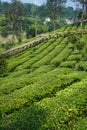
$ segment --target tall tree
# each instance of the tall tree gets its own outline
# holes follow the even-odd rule
[[[87,0],[71,0],[74,2],[78,2],[82,5],[82,9],[81,22],[81,29],[83,29],[83,22],[85,14],[85,4],[87,1]]]
[[[65,15],[67,19],[73,20],[75,16],[75,11],[73,7],[69,7],[65,8]]]
[[[22,8],[22,3],[20,1],[16,0],[11,0],[11,2],[9,6],[9,8],[6,13],[6,16],[8,20],[8,23],[12,32],[13,40],[15,35],[16,35],[19,41],[21,37],[22,25],[22,13],[23,15]]]
[[[2,11],[2,4],[1,0],[0,1],[0,14]]]
[[[74,2],[79,2],[82,7],[82,17],[83,17],[86,10],[87,2],[87,0],[71,0]]]
[[[59,15],[60,16],[61,15],[63,7],[64,7],[64,2],[65,4],[66,0],[47,0],[47,6],[51,14],[52,20],[53,18],[54,26],[54,31],[56,26],[56,21]]]

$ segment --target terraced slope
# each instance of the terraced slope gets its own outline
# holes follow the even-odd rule
[[[41,43],[15,55],[11,56],[7,58],[8,66],[8,74],[6,77],[0,78],[0,130],[86,130],[87,128],[87,43],[86,38],[87,40],[87,36],[86,34],[82,36],[78,35],[80,41],[84,41],[84,46],[78,49],[77,43],[71,43],[68,36],[64,37],[61,36],[57,38],[52,37],[48,40],[46,40]]]
[[[75,33],[76,35],[78,33],[79,34],[84,33],[82,34],[87,34],[87,25],[85,21],[83,24],[83,29],[81,28],[80,23],[76,23],[71,25],[68,25],[58,29],[59,30],[54,31],[49,34],[50,33],[45,34],[37,35],[38,36],[30,39],[27,39],[27,40],[20,43],[15,44],[14,47],[7,50],[6,50],[5,46],[8,46],[4,44],[6,44],[5,42],[3,45],[3,42],[0,46],[0,50],[2,50],[2,52],[0,52],[0,54],[7,55],[13,53],[15,54],[16,53],[20,51],[26,50],[25,49],[30,47],[37,43],[37,44],[42,42],[43,40],[47,39],[51,36],[55,36],[53,37],[60,35],[65,35],[73,33],[71,34]]]
[[[57,32],[61,32],[64,31],[62,32],[67,31],[77,30],[81,30],[81,28],[80,23],[75,23],[75,24],[64,26],[55,31],[55,32],[59,31]],[[84,22],[83,25],[83,29],[87,29],[87,22]],[[53,33],[54,33],[54,32],[53,31]]]

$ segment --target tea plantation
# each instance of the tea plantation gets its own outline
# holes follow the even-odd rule
[[[16,54],[11,55],[5,58],[8,64],[7,73],[3,76],[0,77],[0,130],[87,130],[87,34],[67,34],[64,36],[59,35],[58,37],[51,37],[45,40],[41,43],[33,46],[27,49]],[[79,30],[81,26],[74,25],[69,26],[58,29],[54,33],[58,31],[62,31]],[[84,23],[84,29],[86,29],[87,25]]]

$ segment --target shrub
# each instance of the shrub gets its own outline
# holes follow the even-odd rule
[[[60,67],[68,67],[73,68],[75,66],[76,62],[77,61],[64,61],[66,62],[62,62],[60,65]]]
[[[73,35],[69,35],[68,40],[75,45],[73,46],[75,47],[79,50],[80,50],[84,47],[85,43],[85,42],[82,38],[81,40],[79,35],[71,34]]]
[[[69,61],[76,60],[76,61],[80,61],[82,58],[82,54],[78,54],[76,55],[70,55],[68,58]]]
[[[72,34],[73,35],[70,34],[68,38],[68,40],[72,43],[76,43],[78,39],[78,37],[76,35]]]
[[[77,83],[75,83],[71,85],[65,89],[62,90],[57,92],[55,96],[51,98],[52,97],[47,97],[44,99],[38,102],[36,102],[29,107],[29,104],[28,107],[24,107],[18,111],[17,112],[13,111],[13,113],[8,116],[4,117],[4,118],[0,124],[0,127],[6,129],[10,129],[12,130],[14,127],[14,130],[18,129],[35,130],[45,130],[49,129],[50,130],[56,129],[64,130],[78,128],[86,128],[86,119],[81,119],[85,117],[83,117],[83,113],[84,105],[86,105],[87,85],[87,81],[86,83],[87,78]],[[32,98],[38,98],[37,93],[38,95],[39,93],[40,97],[43,92],[43,88],[41,86],[41,89],[40,89],[35,92],[36,88],[35,89],[32,94],[36,94],[35,96],[32,96]],[[24,97],[23,99],[23,103],[20,97],[20,101],[18,98],[18,107],[24,103],[26,104],[26,101]],[[17,101],[16,94],[15,96],[15,102]],[[10,108],[10,103],[7,107],[4,105],[6,107],[5,110],[6,110],[9,105]],[[81,121],[84,125],[82,125],[80,123]],[[40,94],[40,92],[42,88],[42,92]],[[47,87],[47,91],[48,89],[50,87]],[[27,91],[27,95],[28,93],[30,91]],[[13,106],[16,105],[15,103]],[[23,93],[24,95],[24,90]],[[14,101],[10,102],[11,103]],[[21,92],[20,94],[22,94]],[[68,77],[69,79],[69,76]],[[68,80],[67,81],[68,83]],[[29,96],[28,97],[29,99]]]
[[[53,64],[57,66],[63,61],[65,61],[70,54],[71,54],[72,50],[73,49],[69,49],[67,45],[63,51],[62,49],[62,52],[57,55],[51,62]]]
[[[86,118],[82,118],[77,121],[73,127],[73,130],[86,130],[87,128],[87,116]]]
[[[78,70],[80,70],[83,71],[81,70],[87,71],[87,61],[80,61],[76,66],[75,68]]]
[[[8,35],[8,33],[6,29],[3,29],[1,33],[2,37],[5,37],[5,39]]]
[[[7,70],[7,64],[6,60],[4,56],[0,55],[0,76],[4,76]]]
[[[77,49],[76,48],[73,52],[73,55],[78,54],[81,52]]]
[[[5,48],[6,50],[11,48],[14,47],[15,43],[13,40],[11,41],[7,41],[9,42],[5,43]]]

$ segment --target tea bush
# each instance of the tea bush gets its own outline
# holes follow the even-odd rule
[[[87,98],[87,56],[86,58],[87,52],[87,45],[86,38],[87,40],[87,35],[77,34],[69,33],[74,29],[80,29],[79,25],[73,24],[59,29],[52,33],[54,36],[50,37],[50,39],[44,41],[16,54],[6,57],[6,61],[8,62],[8,75],[5,75],[5,77],[0,77],[0,130],[86,130],[87,126]],[[67,31],[65,35],[58,35],[58,37],[54,37],[55,35],[58,32],[63,30]]]

